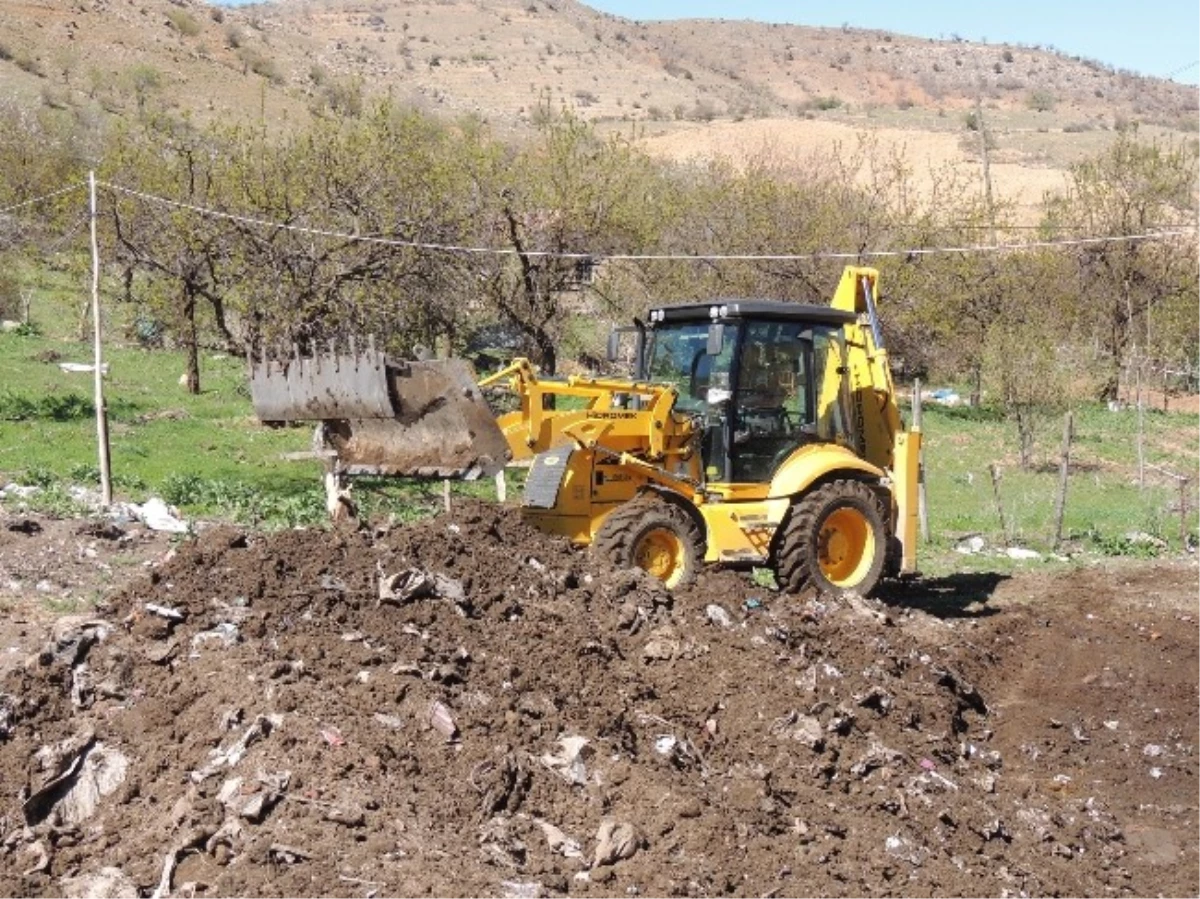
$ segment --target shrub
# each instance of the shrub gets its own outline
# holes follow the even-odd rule
[[[67,109],[70,105],[70,96],[68,90],[51,85],[44,85],[41,91],[41,97],[43,105],[49,108],[56,109]]]
[[[39,77],[46,77],[40,61],[25,52],[18,52],[13,58],[13,62],[22,70]]]
[[[201,30],[200,24],[188,13],[184,9],[169,9],[166,14],[169,27],[186,37],[192,37],[198,35]]]
[[[54,472],[43,466],[31,466],[25,470],[20,479],[22,483],[43,488],[48,488],[57,481],[57,477]]]
[[[197,504],[202,501],[204,493],[203,483],[200,477],[194,474],[178,473],[173,473],[165,476],[159,491],[163,500],[168,504],[177,506]]]
[[[1026,99],[1027,106],[1032,109],[1041,112],[1047,112],[1053,110],[1056,104],[1056,100],[1053,94],[1045,90],[1035,90],[1030,93]]]
[[[51,394],[33,399],[10,390],[0,393],[0,420],[17,421],[40,419],[47,419],[57,421],[71,421],[89,418],[94,415],[95,408],[89,399],[73,392],[64,394]]]
[[[687,117],[694,121],[711,122],[716,118],[718,113],[714,103],[709,100],[706,99],[702,100],[697,100],[693,108]]]
[[[322,98],[328,109],[340,115],[353,118],[360,116],[364,106],[362,84],[359,79],[335,79],[325,84],[322,90]]]
[[[275,83],[282,83],[284,79],[276,61],[252,48],[242,47],[238,54],[245,68],[250,71]]]

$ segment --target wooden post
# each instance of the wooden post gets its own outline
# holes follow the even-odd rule
[[[447,478],[442,481],[443,487],[443,501],[444,511],[448,514],[451,510],[451,488],[450,479]]]
[[[918,459],[918,521],[921,539],[927,544],[930,540],[930,535],[925,478],[925,473],[923,461],[924,442],[922,438],[922,443]],[[921,385],[920,379],[914,379],[912,405],[913,429],[919,432],[922,430],[922,408]]]
[[[503,503],[507,501],[505,471],[503,468],[495,474],[496,497],[498,502]]]
[[[1138,482],[1140,491],[1145,489],[1145,468],[1146,467],[1144,445],[1144,401],[1142,387],[1142,368],[1139,360],[1135,372],[1137,415],[1137,434]]]
[[[89,171],[89,192],[90,230],[92,261],[92,307],[94,354],[94,399],[98,444],[98,451],[102,507],[106,509],[112,504],[112,489],[109,439],[106,407],[103,386],[103,379],[101,311],[99,301],[99,280],[100,268],[97,231],[97,215],[96,184],[94,171]]]
[[[1183,552],[1187,551],[1188,500],[1189,494],[1190,478],[1185,477],[1179,480],[1180,541],[1180,547]]]
[[[993,491],[994,501],[1000,524],[1003,544],[1007,546],[1009,542],[1009,532],[1003,508],[1000,489],[1001,475],[1001,471],[998,465],[993,462],[989,466]]]
[[[1065,414],[1058,489],[1055,507],[1053,548],[1056,552],[1061,544],[1062,536],[1062,531],[1069,474],[1070,454],[1070,449],[1073,436],[1073,413],[1069,411]]]

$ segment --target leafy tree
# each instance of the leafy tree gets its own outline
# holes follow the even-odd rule
[[[1106,236],[1137,237],[1180,227],[1193,230],[1185,239],[1152,239],[1118,240],[1079,247],[1075,257],[1075,288],[1093,311],[1093,330],[1111,365],[1103,390],[1105,397],[1115,397],[1120,366],[1135,344],[1154,350],[1196,346],[1199,276],[1194,231],[1197,221],[1197,193],[1200,146],[1195,139],[1164,142],[1140,140],[1135,133],[1121,133],[1105,152],[1072,166],[1068,188],[1047,198],[1044,225],[1047,235],[1089,238]]]
[[[1073,310],[1072,286],[1062,277],[1062,255],[1051,251],[1034,251],[1006,257],[995,273],[999,312],[984,333],[980,354],[982,376],[992,398],[1016,428],[1022,468],[1032,467],[1036,434],[1042,420],[1073,406],[1094,394],[1096,381],[1093,358]]]
[[[411,352],[414,343],[452,339],[471,301],[464,256],[442,250],[473,238],[485,201],[479,190],[480,171],[490,170],[496,147],[477,121],[447,125],[413,110],[382,104],[362,118],[321,120],[306,132],[272,144],[259,135],[242,135],[231,165],[236,197],[257,222],[245,214],[232,222],[245,276],[238,306],[249,344],[294,342],[305,346],[340,335],[375,333],[399,352]]]
[[[196,130],[187,123],[164,117],[149,117],[117,134],[105,167],[107,179],[140,192],[143,196],[119,193],[111,197],[109,209],[117,258],[130,270],[142,270],[152,277],[147,299],[154,316],[164,318],[186,353],[186,387],[191,394],[200,392],[198,302],[205,299],[214,309],[219,327],[230,337],[223,317],[223,294],[233,277],[228,265],[231,255],[228,230],[195,210],[211,204],[222,182],[224,151],[211,135]]]
[[[560,331],[580,284],[578,266],[583,261],[569,254],[630,254],[654,249],[663,220],[657,213],[662,185],[653,162],[623,137],[600,138],[590,125],[567,114],[543,117],[538,139],[512,156],[500,175],[503,184],[493,211],[493,236],[510,248],[511,257],[493,257],[481,270],[486,301],[525,337],[530,357],[549,374],[557,369]],[[611,310],[619,307],[619,300],[611,294],[593,290],[588,298]]]

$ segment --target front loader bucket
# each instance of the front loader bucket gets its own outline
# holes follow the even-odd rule
[[[341,353],[331,346],[328,353],[302,358],[296,350],[290,359],[282,362],[269,359],[251,362],[250,387],[256,415],[264,422],[272,422],[358,418],[391,418],[393,413],[388,391],[385,354],[376,350],[371,340],[366,350],[358,350],[353,340],[348,353]]]
[[[269,361],[252,363],[250,381],[255,412],[262,421],[319,420],[324,446],[335,453],[337,470],[346,475],[387,475],[472,479],[501,471],[510,454],[508,444],[478,386],[471,365],[464,360],[393,361],[371,346],[365,351],[335,352],[313,358],[294,358],[285,364]]]

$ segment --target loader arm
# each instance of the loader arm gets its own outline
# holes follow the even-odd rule
[[[900,413],[889,357],[882,335],[877,309],[878,272],[873,268],[846,266],[831,305],[858,314],[860,324],[848,327],[849,372],[859,441],[858,451],[863,458],[886,471],[892,483],[895,522],[894,533],[902,548],[900,571],[916,571],[921,433],[918,425],[907,428]]]
[[[540,378],[530,360],[520,357],[501,370],[478,381],[481,389],[504,387],[519,398],[520,408],[497,417],[500,429],[508,442],[513,461],[525,459],[572,441],[581,448],[606,450],[616,454],[631,453],[653,464],[674,457],[690,458],[693,427],[689,417],[673,413],[678,391],[669,385],[627,380],[572,376],[564,380]],[[581,408],[549,408],[549,398],[572,398],[583,401]],[[625,408],[616,403],[619,396],[631,403],[636,397],[638,409]]]

